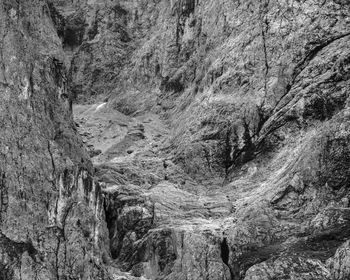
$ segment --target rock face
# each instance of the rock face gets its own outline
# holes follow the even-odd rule
[[[350,118],[350,6],[347,1],[333,0],[288,1],[164,0],[127,0],[18,1],[2,0],[0,19],[1,51],[0,80],[1,105],[0,178],[0,279],[185,279],[189,280],[316,279],[344,280],[349,278],[350,210],[349,206]]]
[[[193,172],[200,172],[200,178],[210,171],[225,172],[252,159],[266,150],[277,145],[282,135],[276,135],[281,128],[292,122],[304,128],[311,123],[328,119],[341,109],[347,97],[346,91],[347,75],[347,56],[344,52],[348,39],[349,8],[347,3],[332,1],[321,3],[314,1],[290,4],[286,1],[273,2],[239,1],[141,1],[76,1],[72,4],[60,1],[56,5],[66,21],[65,34],[70,34],[70,30],[79,30],[79,48],[74,42],[74,52],[69,75],[73,92],[81,101],[110,99],[109,105],[126,115],[151,111],[166,117],[171,122],[174,132],[171,139],[177,159]],[[66,53],[72,49],[67,45]]]
[[[0,279],[109,279],[103,268],[102,256],[110,254],[104,250],[103,212],[100,187],[92,178],[92,166],[72,119],[63,50],[50,16],[50,10],[46,2],[40,0],[10,1],[1,1],[0,8],[1,65],[0,70],[0,124],[1,128],[0,145]]]
[[[114,259],[127,271],[153,279],[347,279],[346,241],[349,233],[348,214],[348,160],[349,24],[349,4],[338,1],[307,1],[291,3],[287,1],[204,1],[154,1],[114,2],[126,12],[118,18],[124,20],[118,31],[127,30],[132,47],[118,69],[108,103],[76,108],[77,118],[86,142],[100,151],[93,159],[99,169],[97,175],[107,187],[106,212]],[[136,125],[143,125],[139,138],[132,138],[127,134]],[[101,41],[110,30],[100,23],[96,38]],[[101,102],[107,93],[101,90],[96,100]],[[154,114],[160,116],[165,126],[158,122]],[[84,37],[87,44],[98,44]],[[105,6],[100,13],[109,11],[110,7]],[[74,71],[83,77],[85,71]],[[121,36],[113,37],[121,43]]]

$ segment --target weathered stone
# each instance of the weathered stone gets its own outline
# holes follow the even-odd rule
[[[322,263],[316,260],[305,259],[299,258],[293,258],[280,258],[274,261],[268,261],[254,266],[249,269],[244,279],[247,280],[257,280],[288,279],[293,280],[302,279],[309,280],[314,279],[318,279],[322,280],[331,279],[329,271],[325,267]]]
[[[19,279],[209,279],[347,279],[349,225],[349,77],[350,6],[342,0],[311,1],[145,0],[130,1],[118,0],[47,0],[14,1],[3,0],[0,5],[0,121],[1,125],[0,144],[0,278]],[[73,106],[77,127],[72,119],[72,98],[81,104]],[[94,168],[89,159],[89,152],[93,158]]]
[[[65,279],[70,276],[82,279],[107,279],[102,262],[102,254],[109,255],[104,239],[104,220],[100,187],[92,178],[92,165],[74,126],[72,116],[65,68],[63,64],[64,56],[60,41],[50,17],[50,11],[45,1],[37,0],[12,2],[5,0],[0,3],[0,52],[1,56],[0,111],[0,172],[1,176],[0,191],[1,210],[0,229],[0,267],[2,279]]]

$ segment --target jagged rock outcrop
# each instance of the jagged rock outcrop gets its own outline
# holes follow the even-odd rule
[[[345,51],[349,33],[347,16],[349,11],[346,3],[334,1],[322,3],[318,1],[291,3],[284,1],[220,1],[139,1],[73,1],[73,4],[61,2],[56,5],[68,23],[81,31],[82,43],[77,46],[72,59],[71,75],[73,91],[78,95],[80,100],[92,100],[91,94],[101,100],[110,97],[109,105],[126,115],[148,111],[158,112],[169,118],[174,128],[172,142],[178,162],[205,177],[206,171],[227,172],[278,144],[285,133],[279,134],[280,128],[291,122],[303,127],[313,121],[327,119],[341,109],[347,97],[346,90],[339,89],[347,84],[347,55]],[[78,25],[72,18],[78,17],[86,24]],[[307,75],[313,75],[312,85],[304,84],[309,82]],[[314,92],[321,85],[322,92]],[[93,29],[94,37],[89,36]]]
[[[348,210],[348,160],[349,24],[349,5],[344,1],[204,1],[151,1],[117,2],[125,10],[126,28],[135,48],[130,50],[128,60],[119,70],[108,103],[90,107],[77,117],[88,142],[97,147],[102,152],[95,156],[100,180],[107,184],[109,204],[118,206],[105,209],[109,214],[109,233],[117,250],[116,261],[136,276],[144,275],[152,279],[294,279],[347,279],[347,240],[349,235]],[[133,123],[142,123],[144,138],[131,138],[126,134],[132,129]],[[166,122],[165,128],[157,138],[151,128],[160,124],[155,121],[154,114],[160,115]],[[102,119],[115,109],[124,114],[116,116],[110,125]],[[114,135],[94,129],[98,120],[102,122],[101,126],[119,132]],[[150,24],[146,24],[141,15],[150,15]],[[138,32],[137,23],[145,27],[146,33]],[[95,135],[107,145],[96,144]],[[140,232],[139,225],[145,225]]]
[[[108,195],[105,200],[109,202],[106,206],[107,223],[109,227],[111,247],[117,260],[125,270],[130,271],[135,276],[144,276],[150,279],[206,279],[230,279],[230,271],[227,265],[228,257],[224,251],[223,246],[222,227],[229,224],[230,219],[225,222],[218,219],[229,213],[230,203],[227,201],[223,203],[212,201],[205,197],[197,196],[179,189],[175,186],[167,183],[161,183],[148,191],[136,186],[127,186],[123,187],[111,186],[104,190]],[[215,220],[210,221],[210,217]]]
[[[154,0],[116,1],[99,0],[47,1],[35,0],[14,2],[7,0],[1,3],[1,54],[0,87],[1,96],[0,188],[1,200],[0,270],[2,278],[43,279],[109,279],[197,279],[321,279],[344,280],[349,277],[349,138],[349,69],[350,7],[347,1],[298,1]],[[80,104],[74,106],[76,129],[71,116],[71,96],[81,103],[97,103],[92,105]],[[94,169],[77,131],[81,134],[94,164]]]
[[[5,280],[20,279],[108,279],[107,271],[103,266],[103,259],[108,260],[109,252],[104,239],[104,219],[101,190],[98,183],[94,182],[92,165],[74,125],[72,115],[63,50],[50,16],[52,11],[45,1],[38,0],[22,1],[3,0],[0,4],[0,99],[0,175],[0,278]]]
[[[132,27],[127,24],[132,17],[118,1],[75,1],[50,1],[55,13],[59,14],[62,21],[60,26],[63,45],[67,56],[66,64],[70,66],[69,77],[71,89],[74,96],[82,101],[88,101],[92,97],[101,96],[108,97],[114,88],[119,76],[120,71],[129,61],[131,51],[135,48],[132,41],[130,30]]]

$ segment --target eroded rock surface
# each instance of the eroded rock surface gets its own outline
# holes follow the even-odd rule
[[[0,90],[1,94],[0,191],[1,196],[0,279],[145,279],[232,279],[321,279],[344,280],[349,278],[349,240],[350,236],[349,179],[349,119],[350,7],[347,1],[298,1],[154,0],[150,1],[94,0],[51,1],[37,0],[12,2],[3,0],[1,4],[1,41]]]
[[[109,258],[108,242],[103,238],[106,234],[101,189],[98,183],[92,179],[93,168],[87,153],[73,123],[65,68],[63,63],[64,55],[61,44],[51,20],[49,7],[45,1],[9,1],[5,0],[0,2],[0,51],[1,55],[0,68],[0,124],[1,128],[0,143],[0,279],[108,279],[107,271],[103,266],[103,256]]]
[[[76,106],[76,120],[85,140],[91,147],[98,177],[105,187],[109,234],[116,264],[135,275],[156,279],[347,279],[347,242],[349,235],[348,149],[349,35],[349,5],[340,1],[300,1],[291,3],[287,1],[206,1],[155,1],[117,2],[124,10],[122,30],[127,30],[132,47],[125,64],[120,66],[107,101],[105,91],[99,92],[96,105]],[[100,25],[99,34],[103,35],[105,28]],[[151,19],[145,22],[145,14]]]

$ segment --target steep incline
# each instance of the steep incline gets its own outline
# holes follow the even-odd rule
[[[0,138],[0,279],[108,279],[108,275],[102,264],[102,256],[108,257],[108,241],[105,237],[103,213],[100,187],[92,178],[92,166],[87,153],[73,123],[70,104],[68,97],[66,71],[63,63],[64,55],[61,44],[51,20],[49,8],[43,0],[27,0],[19,1],[5,0],[0,2],[0,125],[1,129]]]
[[[0,70],[1,102],[0,183],[1,200],[0,271],[4,271],[0,277],[30,279],[60,279],[70,276],[77,279],[109,279],[108,269],[114,279],[215,279],[251,280],[294,279],[345,280],[349,278],[350,198],[349,184],[350,134],[350,5],[344,0],[263,1],[203,0],[78,0],[22,1],[13,2],[8,0],[1,3],[1,66]],[[74,106],[75,122],[92,158],[93,169],[71,118],[70,97],[78,103]]]
[[[107,104],[77,109],[77,118],[97,164],[99,180],[106,185],[106,213],[112,256],[120,266],[138,276],[143,275],[154,279],[347,279],[349,224],[349,165],[349,67],[350,7],[347,1],[216,1],[212,0],[140,1],[91,2],[83,7],[100,5],[95,14],[110,14],[112,10],[124,11],[114,21],[112,17],[95,18],[97,32],[93,40],[85,36],[73,59],[71,71],[73,84],[87,86],[80,93],[80,100],[95,100],[91,91],[95,90],[98,100]],[[124,59],[101,55],[116,49],[105,42],[106,38],[119,45],[118,52]],[[97,67],[99,79],[95,80],[88,78]],[[114,61],[119,61],[118,71],[108,65]],[[159,129],[159,138],[152,133],[152,125]],[[128,39],[124,42],[118,34],[125,31]],[[88,56],[91,64],[82,63],[78,60]],[[103,83],[109,86],[100,91]],[[115,30],[113,24],[121,21]]]

